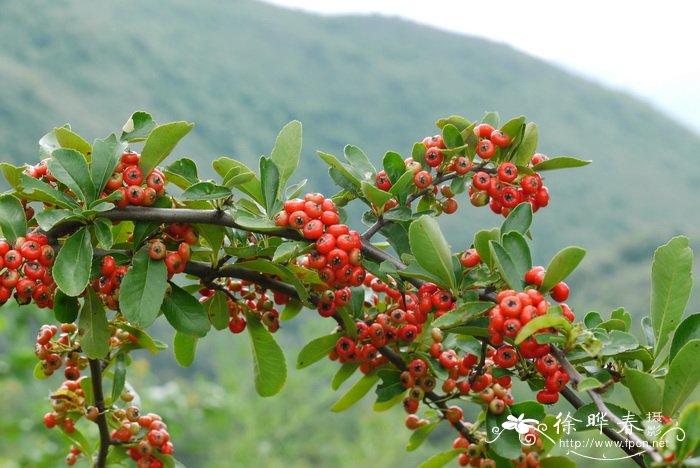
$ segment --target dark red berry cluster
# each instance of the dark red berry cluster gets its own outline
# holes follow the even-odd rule
[[[132,205],[139,206],[151,206],[161,197],[166,193],[164,188],[166,180],[163,173],[156,168],[144,176],[143,172],[138,165],[141,156],[137,153],[132,151],[128,151],[123,154],[119,163],[108,181],[103,195],[105,196],[115,191],[121,192],[122,196],[120,200],[115,203],[120,207]]]
[[[169,279],[175,275],[184,271],[186,264],[191,258],[191,246],[196,244],[199,239],[197,232],[194,227],[185,223],[177,223],[167,225],[164,230],[152,236],[149,240],[149,255],[152,260],[164,260],[167,270]]]
[[[25,237],[18,237],[12,246],[4,239],[0,239],[0,301],[0,305],[5,303],[14,295],[15,300],[21,305],[26,304],[32,301],[40,308],[52,308],[54,293],[56,287],[51,272],[51,268],[55,258],[54,249],[48,243],[47,237],[41,234],[30,233]]]
[[[112,411],[111,416],[114,424],[118,426],[111,434],[111,438],[129,445],[129,454],[132,460],[136,461],[139,468],[162,468],[164,464],[156,455],[172,456],[174,449],[166,425],[158,414],[150,413],[143,415],[137,406],[132,405],[125,408]]]

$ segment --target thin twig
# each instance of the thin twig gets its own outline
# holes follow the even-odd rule
[[[89,363],[95,407],[98,409],[98,415],[95,421],[99,428],[100,442],[97,458],[94,468],[104,468],[106,465],[106,461],[110,445],[112,444],[105,413],[104,397],[102,383],[102,369],[100,360],[96,359],[89,359]]]

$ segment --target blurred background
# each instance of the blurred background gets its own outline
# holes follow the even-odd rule
[[[0,159],[15,164],[38,161],[38,138],[65,122],[89,141],[118,130],[135,109],[149,111],[158,122],[189,120],[197,125],[171,156],[196,159],[205,178],[214,175],[209,162],[224,154],[254,165],[260,154],[269,154],[278,130],[292,118],[304,123],[304,146],[298,178],[309,178],[307,189],[332,194],[335,189],[314,152],[340,154],[345,143],[359,145],[377,164],[389,149],[408,156],[414,142],[435,133],[434,120],[453,113],[477,120],[487,111],[498,111],[503,121],[523,114],[540,126],[540,150],[551,156],[568,155],[595,161],[585,168],[548,174],[546,180],[553,198],[549,207],[538,213],[533,230],[535,262],[545,264],[558,249],[574,244],[590,251],[573,280],[571,304],[581,318],[590,309],[606,314],[622,304],[634,314],[636,331],[641,317],[648,313],[650,265],[654,249],[674,235],[687,234],[697,252],[700,229],[697,202],[700,173],[700,93],[693,51],[700,37],[683,3],[605,2],[503,1],[495,5],[471,2],[338,2],[275,0],[273,4],[250,0],[80,2],[73,0],[0,2]],[[266,400],[254,394],[248,337],[213,331],[200,344],[194,367],[181,369],[167,350],[155,358],[137,353],[128,378],[140,393],[144,410],[160,412],[169,424],[178,460],[188,466],[224,467],[415,466],[432,454],[449,448],[453,436],[446,427],[415,452],[403,451],[408,436],[401,409],[373,414],[369,397],[347,413],[331,414],[328,409],[339,396],[329,386],[337,365],[323,361],[304,371],[293,370],[296,354],[305,342],[328,331],[329,324],[302,315],[278,332],[290,366],[288,383],[278,396]],[[58,431],[45,430],[40,420],[49,407],[48,395],[60,382],[58,376],[44,381],[33,380],[33,336],[40,325],[53,319],[45,312],[5,305],[0,312],[0,467],[59,467],[65,444]],[[474,231],[501,223],[488,209],[473,209],[466,200],[456,215],[440,218],[455,252],[469,247]],[[172,332],[165,327],[155,332],[164,342],[172,342]],[[700,311],[697,286],[688,311]]]

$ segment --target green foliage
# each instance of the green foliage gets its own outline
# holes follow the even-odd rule
[[[27,230],[27,224],[24,210],[20,202],[16,197],[9,195],[2,195],[0,198],[0,229],[2,229],[2,233],[9,243],[14,243],[17,238],[26,234]]]
[[[256,390],[260,396],[267,397],[273,396],[281,390],[287,378],[287,374],[286,361],[282,350],[271,334],[270,334],[257,319],[248,314],[248,322],[247,329],[251,338],[254,370],[254,380]]]
[[[60,290],[69,296],[79,296],[87,286],[90,276],[92,264],[93,250],[91,242],[91,236],[88,229],[84,227],[78,230],[67,239],[64,243],[56,258],[53,268],[53,275]]]
[[[450,249],[443,235],[437,222],[431,217],[425,215],[412,222],[409,228],[409,239],[411,250],[415,256],[419,265],[429,273],[438,279],[438,284],[446,288],[454,289],[455,285],[455,279],[452,265]]]
[[[131,268],[127,272],[121,284],[120,306],[122,312],[129,322],[144,328],[152,324],[157,317],[163,301],[167,286],[166,267],[163,261],[151,260],[148,251],[148,246],[143,246],[134,255]]]

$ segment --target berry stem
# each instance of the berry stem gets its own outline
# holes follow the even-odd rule
[[[105,414],[104,398],[102,382],[102,366],[100,360],[96,359],[89,359],[89,364],[91,375],[92,386],[94,398],[94,404],[99,412],[95,422],[98,425],[100,437],[100,442],[98,454],[94,466],[96,468],[104,468],[105,466],[111,440],[110,434]]]

